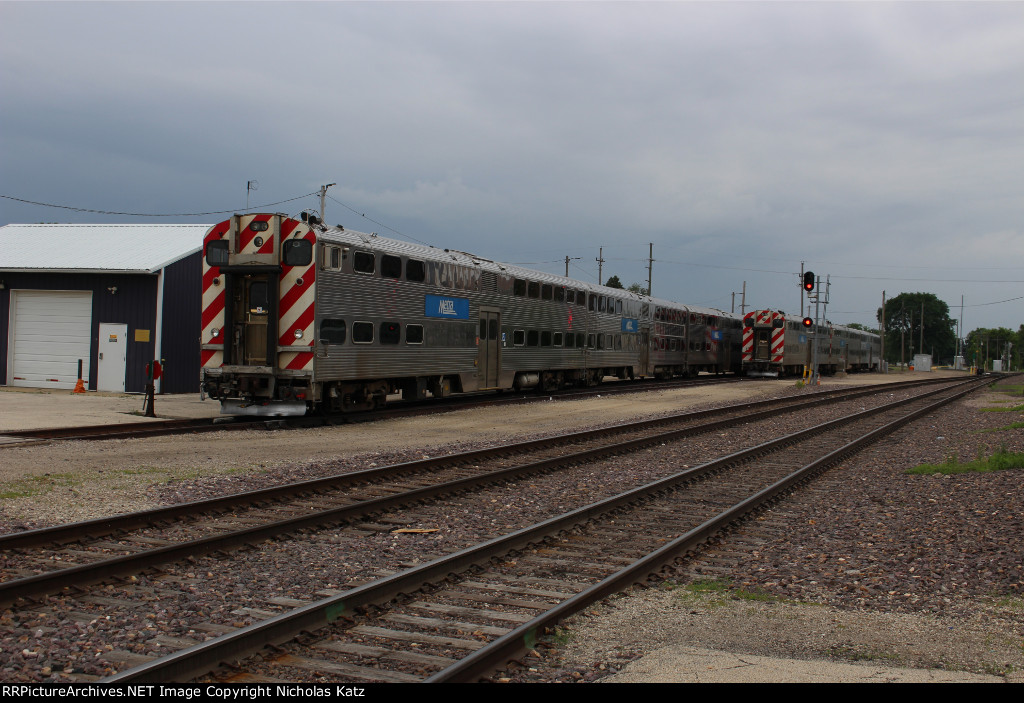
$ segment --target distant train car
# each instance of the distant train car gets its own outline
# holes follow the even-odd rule
[[[279,214],[237,215],[212,227],[204,238],[202,389],[229,414],[298,415],[315,408],[333,412],[379,408],[391,392],[411,399],[490,389],[553,389],[570,385],[592,385],[604,378],[663,377],[740,370],[740,318],[717,310],[701,309],[496,262],[467,253],[417,245],[321,224],[315,216],[297,220]]]
[[[805,328],[801,319],[788,319],[783,311],[755,310],[743,315],[742,360],[743,373],[749,376],[766,376],[771,377],[801,375],[813,362],[814,340],[817,340],[819,374],[832,375],[839,371],[877,371],[880,366],[880,337],[876,334],[829,323]]]

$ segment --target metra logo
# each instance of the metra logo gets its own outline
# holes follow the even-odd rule
[[[453,297],[446,297],[431,295],[425,295],[424,313],[425,317],[456,319],[469,319],[469,303],[468,299]]]

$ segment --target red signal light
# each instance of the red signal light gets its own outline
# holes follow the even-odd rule
[[[813,272],[809,271],[804,273],[803,280],[803,287],[805,291],[810,292],[814,290],[815,286],[815,277]]]
[[[804,328],[810,328],[813,326],[813,322],[812,318],[808,317],[804,317],[802,321],[802,324]]]

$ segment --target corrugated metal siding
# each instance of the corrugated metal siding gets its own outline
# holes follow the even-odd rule
[[[10,339],[9,320],[10,290],[76,290],[92,292],[92,309],[89,387],[96,388],[98,333],[100,322],[125,323],[129,325],[129,342],[126,366],[126,391],[141,392],[145,384],[145,363],[152,358],[155,338],[156,276],[147,274],[134,275],[120,274],[74,274],[5,272],[2,276],[6,286],[2,300],[2,316],[0,322],[0,358],[2,362],[2,383],[8,384],[7,356]],[[150,330],[150,342],[135,342],[135,330]],[[117,286],[117,293],[112,295],[107,289],[112,286]]]
[[[196,392],[199,386],[200,358],[199,352],[201,295],[202,289],[202,255],[201,250],[164,269],[164,293],[163,304],[162,349],[161,355],[165,361],[162,393]]]

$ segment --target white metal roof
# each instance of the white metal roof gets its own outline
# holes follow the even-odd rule
[[[211,226],[206,224],[11,224],[0,227],[0,270],[91,271],[154,272],[201,249],[204,234]]]

